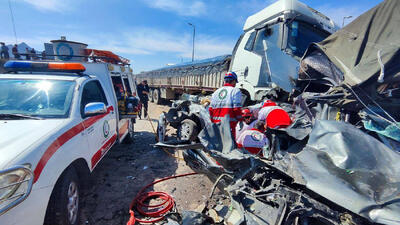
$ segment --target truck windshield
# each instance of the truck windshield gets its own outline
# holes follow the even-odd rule
[[[64,118],[68,117],[75,84],[75,81],[51,80],[37,80],[15,79],[0,79],[0,115],[21,115],[42,118]]]
[[[287,50],[292,54],[299,57],[302,57],[309,45],[314,42],[319,42],[323,40],[330,34],[318,28],[306,23],[298,21],[294,21],[289,24],[289,28],[287,46]]]

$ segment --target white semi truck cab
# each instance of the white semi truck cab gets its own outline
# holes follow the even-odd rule
[[[244,32],[240,37],[233,51],[230,70],[237,73],[239,82],[237,85],[247,97],[254,101],[258,101],[266,97],[270,90],[276,87],[290,93],[294,86],[293,82],[297,77],[299,65],[299,60],[302,56],[310,43],[321,41],[338,29],[334,22],[323,14],[296,0],[280,0],[248,18],[243,28]]]

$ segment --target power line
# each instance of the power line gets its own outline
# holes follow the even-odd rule
[[[10,0],[8,0],[10,12],[12,24],[13,26],[14,35],[15,39],[15,44],[19,43],[18,42],[17,35],[16,31],[14,18],[12,9]]]

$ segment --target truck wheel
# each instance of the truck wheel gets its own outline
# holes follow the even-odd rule
[[[181,140],[185,140],[194,141],[197,137],[199,130],[198,132],[198,127],[196,123],[192,120],[188,119],[184,119],[186,120],[183,120],[178,128],[178,138]]]
[[[159,89],[154,89],[153,93],[153,97],[154,101],[156,104],[160,104],[162,103],[162,99],[161,98]]]
[[[124,138],[124,142],[125,144],[129,144],[133,143],[134,135],[134,121],[135,123],[134,119],[131,119],[128,124],[128,133],[126,137]]]
[[[149,98],[150,102],[154,102],[154,98],[153,93],[154,95],[154,89],[150,89],[149,96]]]
[[[51,195],[49,203],[47,208],[45,220],[44,225],[51,225],[55,224],[60,225],[76,225],[80,224],[80,196],[81,192],[79,180],[76,170],[72,166],[64,172],[57,182],[53,191]]]

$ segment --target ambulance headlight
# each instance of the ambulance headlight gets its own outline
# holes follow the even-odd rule
[[[0,215],[1,215],[27,198],[31,190],[33,182],[33,174],[31,170],[29,165],[25,165],[15,166],[11,168],[4,170],[0,170]]]

